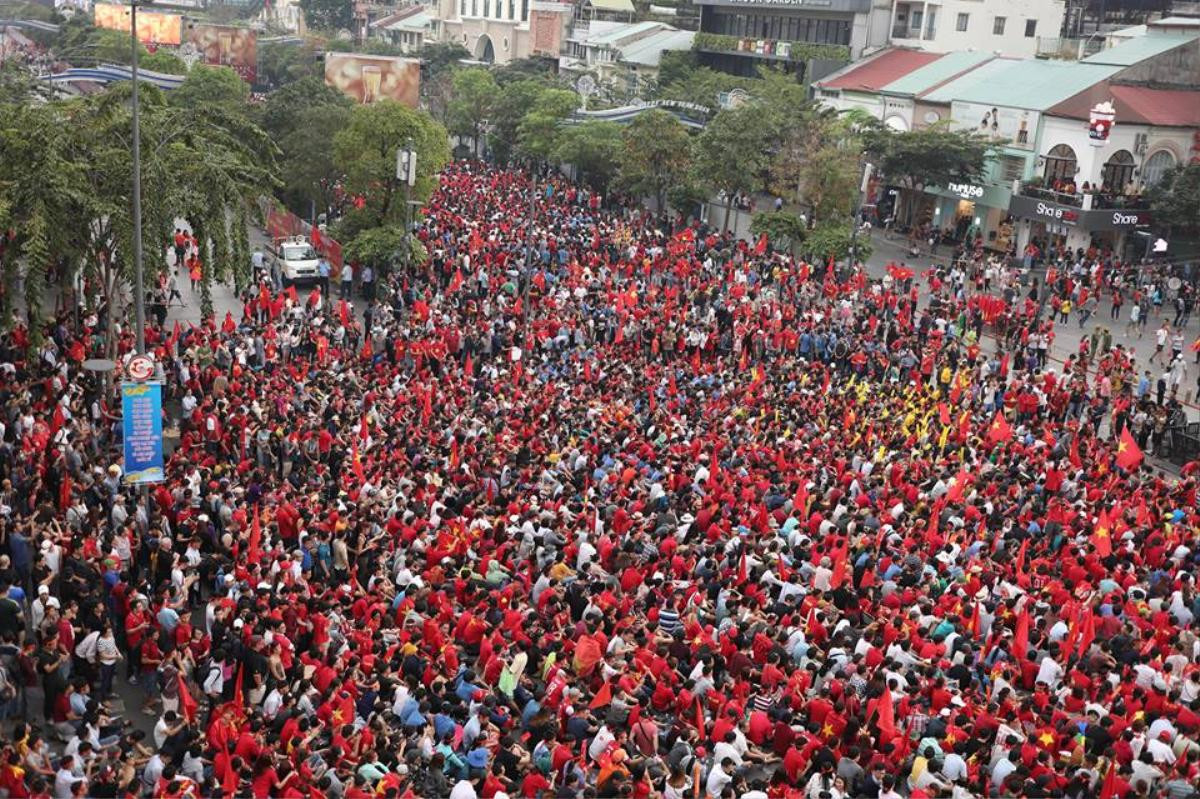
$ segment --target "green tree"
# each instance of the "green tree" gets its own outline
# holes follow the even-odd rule
[[[718,113],[696,140],[694,155],[694,171],[699,182],[709,190],[724,192],[726,199],[722,230],[728,229],[732,196],[740,192],[747,192],[756,187],[759,174],[765,171],[769,163],[770,131],[761,122],[761,115],[755,106],[749,104]]]
[[[344,256],[348,259],[386,272],[393,263],[406,261],[419,263],[423,261],[426,255],[423,245],[415,237],[407,236],[404,227],[399,225],[389,225],[361,230],[344,248]]]
[[[837,221],[823,223],[808,231],[801,246],[801,250],[809,260],[824,263],[831,257],[839,261],[849,258],[852,239],[852,228],[850,223]],[[869,237],[859,235],[853,237],[853,247],[856,260],[862,262],[869,258],[873,250]]]
[[[639,114],[625,129],[622,135],[624,146],[620,152],[618,182],[619,189],[639,197],[653,197],[658,214],[665,214],[668,189],[686,181],[691,165],[692,142],[686,128],[670,113],[656,109]]]
[[[323,81],[322,49],[316,39],[299,45],[279,43],[260,43],[258,47],[258,66],[257,77],[259,82],[269,86],[283,86],[306,77],[313,77]]]
[[[452,71],[459,61],[472,58],[470,52],[458,42],[435,42],[424,44],[417,54],[422,63],[423,79],[431,79],[444,72]]]
[[[447,131],[426,114],[389,99],[374,104],[357,106],[351,111],[348,123],[333,138],[333,163],[345,176],[345,189],[352,194],[362,196],[366,203],[363,214],[357,216],[353,224],[358,229],[398,223],[405,218],[406,210],[400,197],[402,185],[396,178],[396,153],[410,138],[417,153],[417,182],[410,195],[412,201],[425,201],[432,192],[438,172],[448,163],[450,156]]]
[[[666,50],[661,53],[657,82],[660,88],[685,81],[690,74],[699,68],[698,60],[696,52],[692,50]]]
[[[336,31],[349,29],[353,21],[353,5],[352,0],[300,0],[299,5],[305,16],[305,20],[310,27],[327,31]]]
[[[281,138],[295,130],[308,109],[336,107],[348,110],[355,104],[340,91],[326,84],[321,77],[306,76],[283,86],[267,95],[266,100],[259,106],[260,112],[258,117],[261,127],[277,139]]]
[[[493,107],[490,118],[489,147],[494,157],[502,163],[510,160],[517,147],[518,127],[524,117],[534,106],[545,87],[543,82],[536,80],[519,80],[503,86]]]
[[[245,115],[250,91],[248,86],[230,66],[212,66],[197,64],[188,73],[181,85],[170,93],[170,103],[176,107],[195,109],[219,107],[227,112]]]
[[[522,118],[517,129],[517,142],[519,153],[532,160],[544,162],[550,158],[558,145],[560,134],[567,117],[579,107],[579,97],[575,92],[563,89],[545,88],[540,91],[533,106]]]
[[[165,50],[160,49],[153,53],[149,53],[144,56],[139,56],[139,68],[167,74],[184,75],[188,73],[188,65],[177,56]]]
[[[579,171],[580,177],[593,188],[605,191],[617,170],[620,156],[623,149],[622,126],[615,122],[594,121],[566,127],[561,133],[553,155],[556,161],[573,164]]]
[[[778,248],[788,249],[804,240],[806,232],[805,225],[795,214],[780,212],[758,212],[753,215],[750,230],[756,236],[766,234],[769,242]]]
[[[912,203],[903,203],[905,195],[929,186],[945,186],[950,182],[979,183],[984,176],[991,146],[987,140],[969,131],[951,130],[945,123],[905,132],[893,132],[885,128],[875,129],[864,136],[865,146],[889,181],[902,189],[903,212],[898,209],[897,216],[907,220],[912,216]]]
[[[511,83],[531,79],[547,83],[553,81],[557,73],[557,64],[555,59],[543,57],[532,57],[523,59],[517,59],[494,69],[494,75],[498,85],[505,86]]]
[[[1200,164],[1193,163],[1185,166],[1177,166],[1166,172],[1160,181],[1151,188],[1148,193],[1155,223],[1177,231],[1189,233],[1200,233]]]
[[[132,246],[131,196],[130,87],[126,82],[83,100],[55,101],[35,106],[7,105],[0,107],[0,208],[9,208],[17,245],[5,252],[4,275],[9,280],[16,266],[14,253],[20,253],[29,275],[27,305],[33,319],[40,313],[40,298],[51,257],[59,271],[61,290],[67,291],[81,271],[111,310],[110,325],[127,309]],[[263,131],[222,106],[180,106],[167,103],[162,93],[147,85],[141,94],[143,220],[146,270],[151,274],[165,268],[165,244],[177,217],[189,219],[205,247],[216,254],[205,259],[205,281],[232,278],[237,284],[249,273],[248,233],[250,200],[274,187],[274,149]]]
[[[474,155],[479,156],[483,129],[498,93],[498,87],[491,73],[485,69],[475,68],[456,69],[452,74],[451,98],[448,109],[448,121],[450,131],[462,137],[471,137]]]

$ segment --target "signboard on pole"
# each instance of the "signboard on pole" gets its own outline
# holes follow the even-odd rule
[[[162,387],[160,383],[137,382],[123,382],[121,386],[123,443],[125,472],[124,483],[132,485],[140,485],[162,482],[164,477],[163,435],[162,426]]]

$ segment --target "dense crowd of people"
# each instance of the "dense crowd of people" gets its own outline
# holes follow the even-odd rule
[[[668,234],[647,214],[615,207],[554,176],[539,181],[531,225],[527,176],[465,161],[446,168],[417,230],[428,260],[380,277],[363,312],[315,287],[277,288],[264,270],[244,296],[244,312],[198,326],[151,324],[147,340],[165,371],[171,449],[163,481],[144,493],[124,485],[116,396],[80,364],[105,343],[104,318],[60,319],[36,332],[17,325],[0,342],[0,791],[11,797],[579,797],[809,799],[925,797],[1190,797],[1200,781],[1200,662],[1196,475],[1166,476],[1143,455],[1161,444],[1151,413],[1179,408],[1181,386],[1142,388],[1135,361],[1119,342],[1084,348],[1057,369],[1045,356],[1055,329],[1023,289],[1004,299],[997,265],[916,275],[898,264],[879,280],[857,267],[805,263],[694,225]],[[1095,273],[1047,280],[1058,297],[1114,292],[1114,283]],[[111,342],[122,362],[134,351],[131,330]]]

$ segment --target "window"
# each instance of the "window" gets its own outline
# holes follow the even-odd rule
[[[1166,171],[1176,166],[1176,160],[1173,154],[1167,150],[1159,150],[1150,156],[1146,161],[1142,170],[1142,181],[1146,187],[1152,186],[1160,182]]]
[[[993,33],[995,35],[1003,35],[1005,31],[1006,17],[998,16],[994,18]]]
[[[1033,38],[1036,33],[1037,19],[1029,19],[1025,21],[1025,32],[1024,34],[1026,38]]]
[[[1128,150],[1119,150],[1114,153],[1104,165],[1102,172],[1102,183],[1113,193],[1123,193],[1127,184],[1131,183],[1135,164],[1133,156]]]
[[[912,10],[910,18],[910,31],[914,34],[918,36],[923,22],[923,12],[919,10]]]
[[[1047,184],[1051,187],[1058,181],[1073,181],[1077,168],[1077,158],[1075,152],[1069,145],[1059,144],[1052,148],[1045,157],[1045,170],[1044,175]]]
[[[931,39],[935,38],[936,32],[936,23],[937,7],[930,6],[928,10],[925,38],[927,39]]]
[[[514,0],[508,0],[507,9],[508,9],[507,18],[512,21],[515,17],[515,5]]]
[[[529,17],[529,0],[522,0],[521,15],[521,21],[527,21]]]
[[[1024,174],[1025,164],[1025,158],[1013,155],[1003,155],[998,158],[999,165],[999,180],[1004,183],[1010,183],[1014,180],[1018,180],[1022,178]]]
[[[956,30],[959,32],[965,32],[968,30],[969,18],[969,13],[960,13],[957,15]]]
[[[466,15],[466,0],[460,0],[460,4],[459,11],[461,17]]]
[[[491,0],[483,0],[483,16],[488,18],[491,14]]]

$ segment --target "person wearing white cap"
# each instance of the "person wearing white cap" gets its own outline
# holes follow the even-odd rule
[[[46,612],[52,601],[56,602],[57,600],[50,596],[50,590],[48,585],[38,585],[37,596],[30,605],[30,611],[32,627],[35,630],[40,629],[45,618]]]

